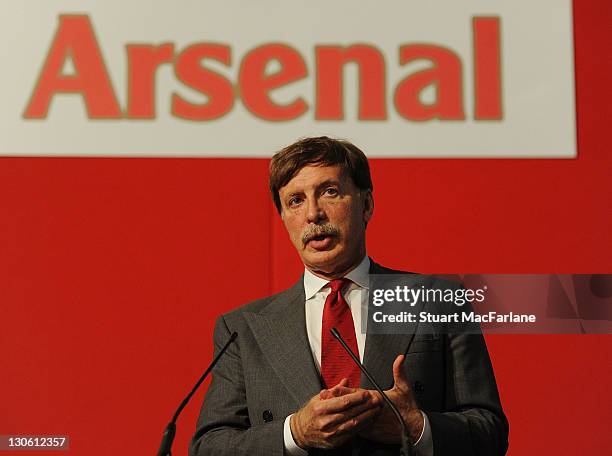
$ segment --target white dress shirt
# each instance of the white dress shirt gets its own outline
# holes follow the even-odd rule
[[[305,268],[304,278],[306,330],[310,346],[317,369],[321,373],[321,340],[323,311],[326,298],[330,291],[328,286],[329,280],[318,277]],[[350,280],[351,284],[345,289],[343,295],[352,313],[360,360],[363,360],[366,338],[367,317],[362,320],[362,315],[367,316],[370,259],[366,255],[359,265],[348,273],[345,278]],[[417,456],[433,456],[433,444],[430,427],[427,415],[423,413],[424,423],[423,430],[420,437],[414,446],[415,451]],[[291,414],[284,421],[284,437],[285,455],[290,456],[306,456],[308,452],[296,445],[290,427]]]

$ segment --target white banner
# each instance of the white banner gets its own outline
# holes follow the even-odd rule
[[[0,154],[15,156],[141,156],[266,157],[299,137],[325,134],[350,139],[373,157],[396,157],[573,158],[576,154],[572,21],[570,0],[363,1],[212,0],[154,1],[12,1],[4,3],[0,24],[0,46],[3,65],[0,116]]]

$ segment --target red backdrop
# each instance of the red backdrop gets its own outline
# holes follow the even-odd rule
[[[0,163],[0,324],[0,434],[69,434],[72,455],[155,454],[164,424],[211,358],[211,333],[216,316],[245,302],[282,289],[295,281],[302,270],[269,200],[266,183],[268,161],[221,159],[131,159],[1,158]],[[384,265],[424,272],[520,273],[612,273],[612,219],[610,209],[612,157],[609,124],[612,117],[610,38],[611,9],[607,0],[576,2],[574,9],[579,157],[575,160],[372,160],[376,203],[375,217],[369,228],[369,254]],[[606,335],[512,336],[487,336],[503,403],[510,422],[510,454],[605,454],[612,446],[610,384],[612,377],[612,339]],[[203,394],[202,390],[180,419],[175,454],[185,456]]]

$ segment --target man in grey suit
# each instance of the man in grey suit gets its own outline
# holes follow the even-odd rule
[[[217,352],[235,330],[239,336],[215,368],[201,411],[189,455],[294,455],[317,454],[390,455],[399,454],[400,427],[373,387],[328,334],[327,328],[336,325],[400,411],[416,455],[504,455],[507,448],[508,424],[501,407],[494,376],[482,334],[428,334],[424,333],[382,334],[361,331],[367,326],[367,317],[362,321],[362,308],[372,275],[397,273],[372,262],[366,254],[366,227],[374,208],[369,167],[364,153],[349,142],[322,137],[302,139],[278,152],[271,161],[270,186],[273,198],[290,238],[306,268],[304,274],[293,287],[278,294],[252,302],[218,318],[213,339]],[[415,273],[411,279],[432,288],[449,288],[455,285]]]

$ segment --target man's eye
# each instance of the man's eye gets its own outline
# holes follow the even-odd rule
[[[337,189],[333,188],[330,188],[326,189],[324,193],[327,195],[332,196],[336,196],[339,194]]]
[[[298,205],[301,201],[301,198],[297,197],[292,197],[288,202],[288,204],[290,207]]]

